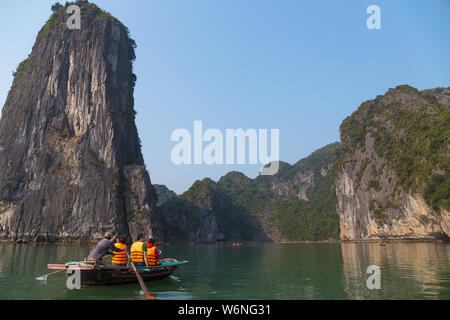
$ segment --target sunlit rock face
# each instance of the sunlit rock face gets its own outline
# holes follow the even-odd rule
[[[132,71],[135,43],[129,38],[127,28],[116,19],[86,1],[80,1],[81,13],[81,29],[68,29],[65,23],[68,17],[65,7],[54,8],[54,13],[39,33],[30,55],[17,69],[12,86],[3,109],[0,125],[0,237],[16,240],[20,239],[37,240],[91,240],[102,236],[105,231],[131,236],[141,233],[158,237],[158,230],[154,228],[159,216],[154,212],[155,196],[142,156],[140,144],[134,120],[135,116],[133,94],[136,78]]]
[[[338,167],[336,181],[337,211],[340,217],[340,236],[342,240],[389,238],[410,239],[428,239],[446,237],[450,235],[449,204],[449,149],[448,138],[450,134],[450,88],[442,88],[420,91],[408,86],[400,86],[373,100],[366,101],[351,116],[344,120],[340,129],[341,133],[342,151]]]

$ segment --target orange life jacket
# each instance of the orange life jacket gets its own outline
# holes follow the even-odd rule
[[[126,264],[127,262],[127,260],[126,251],[122,251],[124,252],[113,252],[112,259],[112,264]],[[116,247],[120,249],[126,250],[127,247],[125,244],[119,243],[115,243],[115,247]]]
[[[152,246],[151,248],[147,249],[147,254],[148,264],[153,266],[155,265],[159,265],[161,264],[159,260],[160,259],[156,257],[155,253],[157,249],[156,246]]]
[[[134,243],[133,243],[131,247],[131,258],[133,262],[138,263],[143,263],[144,261],[144,253],[143,248],[144,242],[139,241]]]

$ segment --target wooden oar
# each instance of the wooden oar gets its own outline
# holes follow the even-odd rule
[[[154,299],[155,298],[151,295],[150,294],[142,278],[138,272],[134,264],[131,259],[130,255],[126,251],[129,261],[131,264],[137,277],[139,283],[144,293],[146,298]]]
[[[42,280],[46,281],[48,276],[51,275],[55,274],[62,271],[65,271],[67,267],[63,269],[62,269],[46,274],[36,278],[34,279],[38,280]]]

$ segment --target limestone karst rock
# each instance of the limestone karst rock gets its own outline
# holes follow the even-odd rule
[[[0,237],[15,240],[21,239],[36,240],[90,240],[100,237],[106,231],[132,236],[142,232],[148,236],[158,236],[158,216],[155,210],[156,196],[144,163],[136,127],[133,94],[136,77],[132,71],[135,43],[129,37],[127,28],[112,16],[85,0],[76,3],[81,9],[81,30],[69,29],[66,25],[67,15],[65,6],[54,6],[52,15],[46,24],[39,32],[31,53],[17,68],[12,86],[3,109],[0,124]]]
[[[336,212],[336,200],[334,184],[335,174],[335,162],[339,149],[339,143],[334,143],[317,150],[307,157],[292,165],[280,161],[278,173],[272,176],[260,175],[253,180],[239,172],[233,171],[220,178],[217,183],[208,178],[197,181],[185,192],[179,196],[167,196],[168,192],[166,187],[158,187],[157,191],[161,196],[160,211],[165,240],[172,242],[256,241],[269,241],[280,242],[339,239],[339,218]]]
[[[349,117],[343,121],[341,128],[342,154],[336,179],[337,211],[340,217],[340,231],[342,240],[390,238],[405,239],[421,239],[444,238],[450,236],[450,163],[449,150],[450,128],[450,88],[439,88],[420,91],[405,84],[389,90],[386,94],[365,102]]]

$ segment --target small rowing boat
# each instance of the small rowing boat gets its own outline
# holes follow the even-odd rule
[[[130,266],[106,266],[98,265],[85,261],[80,262],[69,262],[65,264],[48,264],[46,268],[53,270],[67,270],[67,275],[73,274],[73,270],[80,270],[81,277],[80,282],[81,285],[114,285],[138,282],[138,279],[132,267]],[[161,265],[145,267],[135,267],[144,281],[151,281],[160,280],[168,277],[181,265],[189,263],[189,261],[178,261],[175,259],[170,258],[161,260]]]

